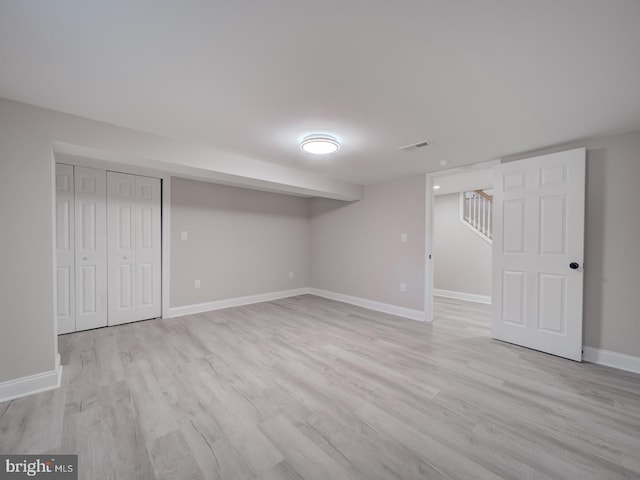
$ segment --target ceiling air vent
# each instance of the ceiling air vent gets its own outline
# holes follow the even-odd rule
[[[426,147],[430,144],[426,141],[422,141],[417,143],[404,146],[399,148],[400,150],[408,152],[411,151]]]

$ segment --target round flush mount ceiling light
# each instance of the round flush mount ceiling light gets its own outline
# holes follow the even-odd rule
[[[304,138],[299,147],[305,152],[318,155],[323,155],[333,153],[340,149],[340,145],[336,139],[327,135],[311,135]]]

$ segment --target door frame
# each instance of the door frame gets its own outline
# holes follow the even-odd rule
[[[499,159],[469,165],[460,167],[456,167],[425,174],[425,273],[425,282],[424,315],[425,321],[431,322],[433,319],[433,282],[434,276],[433,261],[432,257],[433,253],[433,238],[434,224],[433,220],[434,212],[434,201],[435,195],[433,186],[437,184],[437,180],[459,174],[477,172],[483,170],[493,170],[493,167],[503,162]],[[483,185],[474,184],[478,189]]]
[[[68,144],[55,143],[52,150],[53,188],[53,199],[52,216],[54,240],[56,226],[55,217],[56,213],[55,204],[55,173],[56,163],[60,163],[143,176],[159,178],[161,182],[161,319],[170,313],[170,278],[171,202],[171,174],[154,168],[147,167],[149,160],[133,158],[124,158],[120,155]],[[54,280],[54,327],[56,342],[58,335],[57,307],[56,302],[57,297],[56,284]],[[54,254],[53,261],[53,271],[55,272],[57,260]],[[53,247],[55,254],[55,241]]]

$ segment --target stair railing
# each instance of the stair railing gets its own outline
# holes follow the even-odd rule
[[[463,192],[462,222],[489,241],[492,239],[492,221],[493,197],[481,190]]]

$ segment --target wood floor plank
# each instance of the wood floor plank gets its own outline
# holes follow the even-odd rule
[[[208,480],[224,480],[228,479],[251,480],[255,477],[241,456],[225,437],[213,437],[206,430],[206,423],[199,423],[189,420],[180,424],[180,430],[204,476]]]
[[[285,459],[284,461],[275,466],[271,469],[263,474],[260,478],[260,480],[305,480]]]
[[[149,446],[149,452],[157,480],[203,480],[207,478],[201,470],[193,455],[193,454],[181,431],[176,430],[154,440]]]
[[[272,440],[279,450],[285,454],[288,461],[303,478],[310,480],[353,480],[364,477],[357,476],[349,467],[344,467],[335,461],[291,422],[285,415],[282,414],[260,425],[261,430]]]
[[[321,408],[314,410],[304,408],[298,410],[291,415],[294,425],[339,463],[351,465],[368,479],[374,480],[378,479],[383,480],[394,479],[413,480],[424,479],[426,474],[431,468],[407,449],[361,422],[355,414],[341,410],[326,410]]]
[[[318,479],[381,480],[394,479],[613,480],[640,479],[640,376],[597,365],[578,363],[489,339],[491,306],[436,297],[433,324],[412,321],[313,296],[304,296],[163,320],[155,320],[59,336],[59,349],[64,367],[61,389],[0,404],[0,453],[78,453],[82,479],[120,479],[311,480]]]
[[[499,480],[503,478],[470,459],[461,452],[436,440],[431,436],[418,431],[409,424],[404,423],[394,416],[373,405],[369,404],[358,410],[356,414],[361,420],[375,430],[391,438],[396,442],[408,449],[432,468],[434,477],[441,478],[463,478],[471,480]]]

